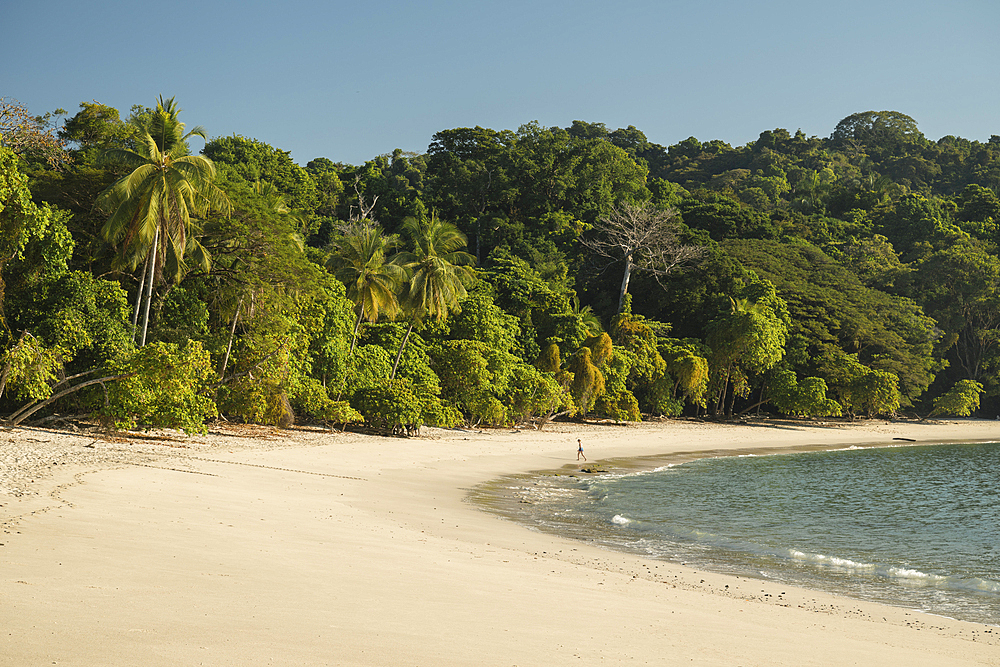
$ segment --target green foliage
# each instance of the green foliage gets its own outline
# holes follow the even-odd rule
[[[403,293],[402,301],[405,309],[417,322],[426,319],[444,320],[450,312],[454,312],[467,294],[466,288],[471,285],[475,277],[471,267],[475,259],[462,249],[466,247],[466,237],[452,224],[432,216],[427,221],[409,217],[403,225],[404,232],[413,241],[413,250],[400,252],[395,260],[410,273],[407,286]]]
[[[322,200],[315,181],[308,171],[297,164],[292,160],[289,152],[274,148],[260,140],[235,135],[214,139],[206,144],[202,153],[213,162],[225,165],[247,183],[266,181],[275,185],[287,198],[290,208],[314,210]]]
[[[129,354],[134,348],[131,338],[131,330],[126,295],[117,283],[95,278],[89,274],[77,271],[69,273],[47,285],[36,296],[35,301],[18,314],[20,326],[30,327],[64,352],[68,360],[86,351],[84,359],[95,364]]]
[[[419,427],[422,423],[424,403],[420,395],[413,389],[407,380],[384,380],[379,384],[358,390],[355,394],[352,403],[364,417],[365,423],[372,428],[391,431],[396,434],[404,431],[407,426]]]
[[[523,423],[538,415],[546,415],[560,409],[568,408],[571,401],[565,388],[555,379],[554,374],[541,371],[522,363],[514,375],[509,396],[510,406],[507,412],[510,420],[516,423]]]
[[[744,146],[690,138],[668,147],[653,143],[639,130],[578,121],[565,129],[529,123],[514,132],[465,127],[437,133],[426,156],[395,151],[354,168],[320,157],[301,169],[288,154],[256,140],[233,136],[210,141],[202,156],[193,156],[183,129],[174,100],[161,100],[154,110],[135,106],[127,123],[110,107],[85,102],[60,135],[74,144],[75,165],[55,172],[42,161],[46,151],[0,152],[0,347],[12,361],[8,397],[30,383],[26,396],[42,396],[61,377],[133,356],[125,292],[136,294],[149,273],[122,274],[153,259],[152,340],[184,346],[189,339],[204,343],[224,384],[217,391],[221,409],[249,420],[288,423],[295,415],[342,424],[359,415],[338,397],[360,398],[395,374],[407,383],[425,423],[507,424],[557,411],[583,409],[623,420],[647,412],[680,415],[687,406],[729,411],[757,385],[789,414],[834,414],[828,393],[849,413],[887,414],[901,406],[972,406],[969,391],[940,392],[965,378],[986,388],[983,404],[993,411],[1000,382],[1000,137],[983,143],[949,136],[932,143],[921,135],[913,119],[898,112],[865,112],[843,119],[829,140],[775,128]],[[679,211],[678,243],[700,247],[704,261],[677,275],[631,275],[632,305],[602,333],[596,311],[610,320],[623,278],[600,268],[582,243],[613,210],[645,202]],[[378,295],[364,298],[328,274],[319,246],[343,251],[359,208],[385,225],[374,262],[391,274]],[[410,234],[413,251],[391,262],[391,231]],[[401,298],[406,322],[389,322],[384,303]],[[104,238],[93,233],[104,224],[96,199],[112,214]],[[37,342],[15,347],[21,331],[31,331]],[[473,289],[472,254],[484,267]],[[194,189],[221,204],[213,214]],[[228,218],[217,189],[222,188],[233,206]],[[101,151],[125,161],[97,164]],[[8,146],[26,138],[3,132]]]
[[[164,297],[159,304],[157,335],[158,339],[170,342],[181,343],[187,339],[204,340],[209,336],[209,321],[210,315],[205,293],[195,286],[174,286]]]
[[[896,111],[868,111],[853,114],[841,120],[835,128],[831,138],[836,144],[846,147],[854,147],[869,152],[873,157],[881,158],[890,153],[905,149],[908,144],[918,144],[923,141],[923,135],[919,132],[916,121],[911,117]]]
[[[898,377],[890,372],[871,368],[860,363],[856,355],[850,355],[839,351],[832,354],[832,362],[828,364],[829,371],[828,378],[830,386],[845,411],[852,415],[858,414],[877,415],[892,415],[899,409],[901,402]]]
[[[773,238],[778,234],[768,217],[754,208],[741,203],[723,194],[703,192],[694,192],[691,197],[685,199],[679,211],[685,224],[691,228],[708,230],[712,239],[719,240],[727,238]]]
[[[360,389],[378,385],[390,376],[392,364],[391,356],[387,350],[376,345],[365,345],[357,347],[347,363],[346,382],[343,393],[348,396],[352,396]]]
[[[784,355],[787,336],[787,312],[784,301],[777,296],[772,285],[765,281],[756,281],[746,286],[739,298],[731,298],[731,312],[710,323],[708,330],[707,342],[712,351],[712,361],[717,372],[713,378],[718,394],[717,410],[723,409],[727,392],[731,388],[732,397],[749,395],[751,375],[764,373],[778,363]],[[732,415],[732,400],[727,409],[727,414]]]
[[[495,396],[487,392],[476,392],[467,403],[467,407],[474,425],[500,426],[507,423],[507,410],[501,401]]]
[[[62,354],[58,349],[46,348],[39,339],[25,332],[15,345],[4,351],[0,357],[0,397],[9,386],[20,400],[35,401],[42,400],[50,396],[58,374],[62,366]]]
[[[913,300],[867,287],[855,275],[820,249],[805,242],[785,243],[762,241],[730,241],[723,244],[726,250],[774,285],[777,295],[785,302],[790,323],[788,330],[788,360],[800,376],[817,376],[832,379],[828,351],[832,345],[845,352],[858,354],[861,363],[893,373],[899,378],[904,404],[908,405],[928,387],[938,367],[934,359],[935,324]]]
[[[423,423],[432,426],[443,428],[451,428],[463,422],[463,415],[459,409],[442,401],[434,396],[426,397],[422,408],[421,419]]]
[[[99,196],[96,205],[111,215],[101,230],[102,237],[118,249],[124,267],[133,271],[150,256],[154,264],[153,275],[159,277],[170,258],[181,267],[188,250],[187,236],[192,232],[192,219],[204,215],[211,209],[227,213],[232,206],[225,194],[214,183],[216,173],[213,163],[206,156],[189,156],[186,141],[191,136],[205,137],[204,129],[197,127],[184,135],[184,124],[177,119],[178,111],[171,100],[161,101],[149,121],[134,121],[138,138],[135,149],[111,148],[102,155],[102,162],[119,166],[129,171]]]
[[[279,383],[267,378],[259,379],[241,378],[226,386],[220,393],[220,405],[224,406],[227,413],[238,417],[249,423],[257,423],[283,427],[288,427],[294,423],[295,415],[288,397]]]
[[[900,395],[898,387],[898,378],[890,372],[871,369],[866,371],[858,374],[852,381],[844,395],[849,408],[854,412],[864,412],[869,415],[886,414],[894,414],[900,407]]]
[[[483,395],[491,395],[495,374],[490,371],[487,345],[479,341],[467,340],[452,340],[442,342],[431,351],[434,369],[441,381],[442,397],[456,405],[474,418],[484,416],[478,413],[479,408],[488,404]]]
[[[827,386],[823,378],[810,377],[799,382],[796,377],[794,371],[787,369],[781,369],[772,374],[769,384],[768,394],[772,403],[782,412],[786,414],[806,416],[841,416],[841,406],[834,400],[826,397]]]
[[[397,378],[408,379],[414,386],[423,388],[434,395],[438,395],[441,389],[439,379],[431,366],[431,360],[428,353],[429,346],[420,333],[415,330],[408,332],[402,323],[393,322],[373,325],[368,328],[363,339],[366,345],[380,348],[388,351],[399,350],[404,336],[409,339],[400,357],[397,372]]]
[[[140,426],[147,428],[177,428],[189,433],[205,431],[204,420],[218,415],[217,407],[211,396],[215,376],[209,355],[197,341],[188,341],[184,346],[161,342],[145,346],[112,367],[117,374],[127,375],[122,379],[108,384],[106,402],[96,413],[102,421],[119,429],[130,429]]]
[[[506,313],[496,305],[488,285],[480,284],[460,303],[461,310],[451,319],[450,326],[451,336],[456,339],[475,340],[485,344],[489,349],[506,352],[510,352],[516,347],[519,324],[515,317]]]
[[[333,424],[344,424],[363,421],[363,416],[346,401],[337,401],[330,398],[326,388],[316,378],[304,377],[300,383],[293,395],[289,397],[291,403],[301,412],[317,420]]]
[[[980,396],[984,390],[983,385],[972,380],[965,379],[958,382],[944,394],[934,400],[934,406],[929,416],[951,415],[958,416],[969,416],[980,407]]]
[[[561,365],[561,359],[558,345],[554,343],[550,343],[544,347],[536,360],[535,365],[538,369],[545,372],[554,373],[559,372]]]
[[[18,170],[18,158],[9,150],[0,146],[0,326],[3,330],[0,335],[9,340],[10,332],[4,315],[6,296],[6,266],[13,260],[23,257],[26,246],[33,240],[44,238],[51,225],[58,224],[58,219],[47,206],[38,206],[32,200],[31,193],[28,188],[28,179]],[[71,253],[72,246],[70,241],[69,249]]]
[[[392,319],[399,311],[397,293],[406,276],[406,272],[398,263],[391,261],[388,252],[398,246],[399,240],[396,235],[386,236],[378,225],[371,223],[350,226],[332,241],[327,265],[338,279],[346,285],[348,298],[354,302],[357,315],[354,331],[356,337],[360,321],[376,322],[381,314]]]
[[[594,413],[599,416],[610,418],[619,421],[641,421],[641,415],[638,402],[631,392],[626,390],[602,394],[597,400],[594,406]]]
[[[611,336],[616,345],[634,355],[635,361],[632,366],[631,374],[634,381],[647,384],[651,383],[666,371],[666,365],[657,348],[657,337],[653,327],[655,323],[641,316],[632,314],[631,309],[627,307],[614,317],[610,328]]]
[[[616,394],[627,391],[632,384],[630,378],[633,369],[637,362],[636,356],[627,350],[621,349],[612,349],[600,364],[596,364],[603,375],[605,380],[605,391],[609,394]]]
[[[582,347],[570,358],[568,369],[573,375],[571,387],[572,396],[576,405],[582,414],[586,415],[593,408],[596,401],[605,391],[605,380],[602,372],[593,364],[591,350],[587,347]]]
[[[61,140],[75,143],[78,147],[74,153],[75,161],[94,163],[101,153],[112,148],[125,148],[133,146],[138,137],[138,133],[134,125],[121,120],[118,109],[95,102],[81,102],[79,112],[65,122],[58,134]]]
[[[596,366],[601,366],[611,357],[613,350],[613,346],[611,338],[608,333],[603,332],[595,336],[590,337],[584,341],[584,346],[590,348],[592,355],[592,361]]]
[[[673,407],[678,398],[683,397],[692,404],[704,407],[710,379],[710,372],[708,360],[698,352],[694,345],[675,339],[661,339],[658,348],[665,363],[666,378],[672,379],[673,383],[668,396],[664,396],[661,400],[668,399],[667,405]]]

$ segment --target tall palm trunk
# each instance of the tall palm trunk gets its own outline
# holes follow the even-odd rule
[[[359,305],[359,312],[353,329],[351,345],[349,353],[349,357],[352,356],[355,348],[359,329],[363,314],[363,310]]]
[[[359,304],[358,308],[359,312],[354,326],[348,360],[352,357],[355,349],[360,325],[363,315],[363,310]],[[345,385],[350,376],[348,374],[342,381],[335,400],[340,402]],[[325,385],[325,376],[324,378],[324,387]]]
[[[391,375],[390,380],[394,379],[396,374],[399,363],[404,349],[408,341],[408,338],[414,326],[414,322],[412,320],[401,343],[395,360]]]
[[[155,234],[153,243],[148,260],[149,267],[146,282],[146,300],[144,312],[144,320],[140,347],[144,347],[146,343],[149,319],[149,315],[152,293],[152,289],[156,260],[156,255],[158,251],[159,229],[157,229]]]
[[[141,273],[141,277],[135,300],[135,304],[131,321],[132,339],[135,344],[137,332],[138,317],[142,301],[143,293],[146,282],[146,275],[148,271],[150,257],[148,254],[146,260],[143,265],[143,269]]]

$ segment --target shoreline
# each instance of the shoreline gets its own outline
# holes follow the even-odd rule
[[[624,537],[579,506],[591,482],[660,472],[673,467],[710,459],[759,457],[882,449],[906,449],[952,445],[1000,444],[996,439],[959,439],[916,441],[907,437],[864,443],[778,447],[753,447],[731,450],[709,450],[611,459],[560,468],[508,474],[478,485],[469,492],[469,501],[481,510],[498,516],[529,529],[557,537],[591,544],[607,550],[633,555],[656,562],[663,562],[738,578],[750,579],[766,583],[772,581],[860,602],[872,602],[928,616],[975,624],[1000,629],[1000,621],[953,616],[941,611],[921,608],[907,603],[904,596],[894,603],[891,596],[867,596],[852,592],[841,586],[841,590],[796,577],[788,578],[789,571],[776,564],[774,569],[760,570],[733,565],[731,558],[720,561],[718,555],[657,555],[639,545],[646,540],[643,534]],[[574,513],[570,520],[560,518],[563,511]]]
[[[429,429],[418,439],[394,439],[302,429],[285,432],[259,428],[238,436],[216,428],[207,436],[108,443],[86,436],[41,430],[6,433],[0,441],[0,463],[27,438],[50,439],[71,452],[66,461],[19,498],[0,490],[0,625],[0,664],[237,664],[436,665],[623,664],[638,661],[702,664],[846,665],[859,663],[949,665],[1000,664],[1000,635],[991,627],[802,589],[658,562],[527,529],[477,508],[466,497],[476,485],[517,472],[576,467],[576,437],[582,437],[590,462],[668,454],[809,446],[830,449],[908,436],[923,442],[1000,440],[1000,421],[954,420],[930,424],[873,422],[833,427],[800,424],[721,425],[682,421],[612,427],[551,423],[545,431],[460,431]],[[88,455],[109,457],[107,463],[85,461]]]

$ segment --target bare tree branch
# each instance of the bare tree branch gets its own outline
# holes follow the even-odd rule
[[[596,254],[610,258],[615,261],[623,260],[625,264],[623,279],[620,290],[618,309],[620,313],[627,292],[631,274],[635,270],[653,274],[659,281],[677,269],[693,263],[704,256],[705,251],[703,247],[683,245],[680,241],[676,219],[677,214],[673,209],[659,210],[647,202],[639,205],[623,204],[615,208],[609,216],[599,221],[594,227],[597,236],[581,240],[585,246]]]

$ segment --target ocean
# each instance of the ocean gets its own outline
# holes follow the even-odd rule
[[[603,546],[712,571],[759,578],[979,623],[1000,625],[1000,442],[857,448],[829,451],[713,457],[678,463],[643,460],[641,465],[613,465],[593,474],[569,473],[511,476],[483,486],[473,496],[481,506],[540,530],[586,540]]]

